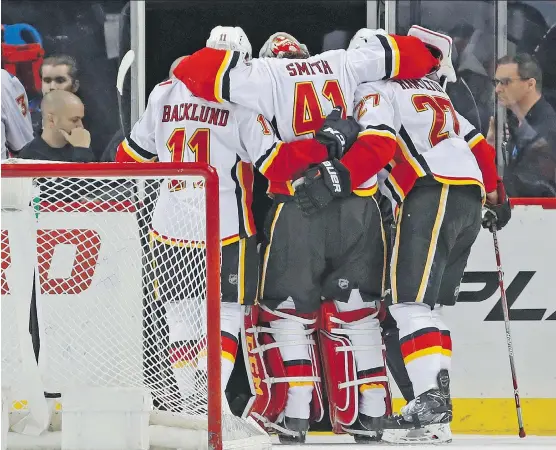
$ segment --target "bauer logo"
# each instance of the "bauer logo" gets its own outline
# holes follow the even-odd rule
[[[496,298],[497,299],[493,307],[484,318],[484,321],[503,321],[503,314],[499,288],[498,271],[478,271],[476,272],[465,272],[460,289],[458,303],[467,302],[481,302]],[[514,303],[518,300],[528,285],[533,282],[536,271],[519,271],[516,276],[512,279],[505,277],[506,296],[511,320],[518,321],[529,321],[556,320],[556,311],[551,311],[545,308],[523,308],[513,307]],[[466,290],[466,284],[471,284],[483,286],[478,290]]]

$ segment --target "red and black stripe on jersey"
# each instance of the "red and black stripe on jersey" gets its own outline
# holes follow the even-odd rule
[[[155,161],[157,158],[157,156],[145,150],[140,146],[128,135],[118,146],[115,159],[115,162],[144,162]]]
[[[190,91],[195,95],[210,101],[222,103],[230,98],[230,80],[229,73],[238,63],[241,53],[239,52],[214,49],[205,47],[186,58],[182,60],[174,70],[173,74],[176,78],[185,83]]]
[[[256,232],[253,214],[252,212],[253,190],[254,177],[253,170],[253,166],[249,163],[243,161],[236,155],[236,161],[231,170],[230,175],[235,184],[235,191],[238,213],[239,235],[240,239],[252,236]]]

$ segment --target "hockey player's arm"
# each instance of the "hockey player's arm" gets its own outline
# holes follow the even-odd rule
[[[486,140],[484,136],[466,119],[458,113],[457,117],[460,124],[460,132],[469,146],[478,163],[479,168],[481,171],[486,192],[489,193],[497,190],[497,185],[500,179],[498,175],[496,164],[496,151]]]
[[[157,103],[154,97],[154,91],[150,95],[147,107],[142,115],[133,127],[129,135],[118,146],[115,158],[115,162],[154,162],[157,158],[157,154],[155,142],[156,119],[161,115],[156,113]]]
[[[271,124],[266,120],[262,114],[257,115],[245,110],[240,116],[239,123],[240,137],[242,145],[247,152],[250,160],[254,162],[254,166],[270,181],[281,182],[286,182],[292,179],[312,164],[320,163],[328,158],[328,152],[326,146],[318,142],[314,139],[302,140],[289,143],[285,143],[277,138]]]
[[[20,81],[15,77],[11,77],[8,73],[3,70],[2,77],[2,120],[6,143],[9,150],[16,152],[20,151],[23,147],[33,139],[33,131],[29,108],[28,99],[24,88]]]
[[[355,116],[362,128],[357,140],[340,161],[350,172],[352,191],[360,185],[383,169],[394,156],[397,144],[396,137],[395,114],[389,90],[383,85],[386,89],[378,90],[370,84],[359,86],[356,96],[354,112]]]
[[[173,74],[178,80],[182,81],[193,94],[206,100],[221,103],[225,101],[229,101],[262,113],[266,117],[273,117],[273,87],[271,75],[263,59],[253,59],[248,62],[244,60],[244,54],[236,51],[228,51],[209,48],[203,48],[182,61],[174,70]]]
[[[400,79],[421,78],[434,70],[439,64],[438,59],[434,57],[422,41],[413,36],[384,35],[378,34],[369,38],[367,45],[354,49],[347,50],[347,56],[348,66],[352,71],[358,83],[382,80],[391,78]]]

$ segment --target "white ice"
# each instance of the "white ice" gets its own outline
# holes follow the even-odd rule
[[[439,448],[457,448],[458,450],[469,449],[473,449],[485,447],[489,449],[499,449],[514,448],[518,446],[537,449],[546,448],[556,449],[556,436],[538,437],[540,436],[531,436],[521,439],[517,436],[487,436],[465,435],[455,435],[451,444],[437,445],[418,444],[410,445],[393,445],[389,444],[369,445],[356,445],[351,436],[317,435],[309,435],[305,446],[279,445],[277,438],[273,438],[273,447],[282,450],[298,450],[301,448],[322,448],[326,450],[367,450],[380,447],[385,448],[412,448],[441,450]]]

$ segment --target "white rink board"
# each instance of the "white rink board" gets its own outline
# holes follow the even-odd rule
[[[556,398],[556,357],[548,357],[547,351],[556,341],[556,241],[554,234],[556,227],[556,210],[545,210],[538,206],[514,207],[512,219],[506,227],[498,233],[505,285],[509,303],[515,296],[515,287],[532,276],[511,307],[511,314],[535,316],[535,320],[514,320],[512,316],[511,327],[520,391],[522,397]],[[454,307],[445,309],[446,324],[452,329],[453,351],[452,393],[454,397],[514,397],[509,370],[508,353],[503,321],[484,321],[500,298],[500,293],[497,288],[495,293],[482,301],[470,303],[461,301]],[[494,251],[491,232],[482,230],[472,250],[466,272],[489,272],[493,279],[497,277]],[[486,283],[461,283],[460,298],[465,297],[464,291],[480,291]],[[527,313],[523,310],[538,310]]]

